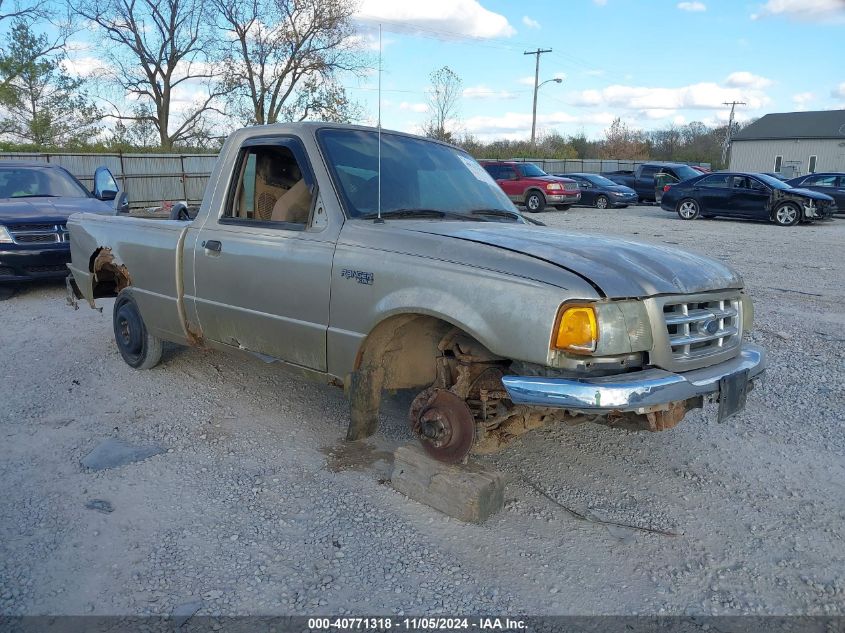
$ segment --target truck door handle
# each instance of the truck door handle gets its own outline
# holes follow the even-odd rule
[[[217,240],[202,241],[202,247],[209,251],[218,252],[218,253],[222,251],[222,243]]]

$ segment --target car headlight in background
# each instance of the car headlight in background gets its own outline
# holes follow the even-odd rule
[[[564,304],[559,308],[552,335],[552,349],[576,354],[602,356],[618,355],[650,350],[654,344],[645,304],[638,300],[572,304]]]
[[[6,227],[0,224],[0,243],[13,243],[13,240]]]
[[[563,186],[559,183],[549,183],[545,186],[547,190],[562,190]]]

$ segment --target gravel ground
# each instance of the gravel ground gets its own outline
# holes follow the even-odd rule
[[[509,476],[505,509],[482,526],[464,525],[403,497],[386,484],[392,448],[409,440],[405,419],[406,393],[388,401],[380,433],[361,447],[343,446],[348,411],[340,389],[303,382],[257,360],[168,346],[162,366],[138,373],[122,362],[111,337],[111,301],[101,313],[67,308],[62,284],[33,285],[0,303],[0,388],[3,449],[0,472],[0,614],[165,614],[193,602],[201,614],[428,613],[584,614],[845,614],[845,365],[845,220],[786,229],[762,223],[723,221],[684,222],[655,207],[618,210],[577,209],[542,214],[548,225],[678,245],[731,262],[744,274],[756,305],[756,328],[749,338],[769,348],[770,367],[766,381],[749,395],[748,411],[724,424],[716,424],[714,408],[692,413],[679,427],[659,434],[633,433],[591,425],[546,429],[527,435],[488,461]],[[107,437],[165,449],[142,462],[94,473],[79,462]]]

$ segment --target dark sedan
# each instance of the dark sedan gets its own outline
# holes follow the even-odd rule
[[[781,226],[792,226],[802,221],[808,221],[830,217],[836,210],[834,199],[829,196],[805,189],[797,189],[766,174],[750,173],[719,172],[700,176],[674,184],[663,194],[661,205],[663,209],[677,212],[682,219],[691,220],[701,217],[737,217],[772,221]]]
[[[595,207],[601,209],[619,207],[625,207],[638,203],[638,196],[634,190],[626,186],[618,184],[598,174],[584,173],[573,173],[569,174],[553,174],[556,176],[575,180],[581,188],[580,204]]]
[[[62,278],[68,275],[66,264],[71,260],[66,221],[71,214],[84,211],[107,214],[114,214],[114,204],[103,200],[114,200],[118,189],[114,183],[113,190],[104,190],[99,200],[67,171],[57,165],[6,161],[0,163],[0,282],[17,282],[45,278]]]
[[[837,213],[845,213],[845,173],[826,172],[828,173],[815,173],[797,177],[786,181],[789,184],[794,187],[811,190],[831,196],[835,200],[837,207]]]

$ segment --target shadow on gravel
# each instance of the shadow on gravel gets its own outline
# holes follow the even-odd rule
[[[64,292],[64,279],[54,280],[38,280],[23,284],[0,284],[0,301],[8,300],[14,297],[23,297],[29,294],[45,290],[49,290],[60,289]]]
[[[374,446],[363,441],[351,442],[345,440],[336,446],[324,447],[320,449],[327,457],[326,467],[331,472],[338,472],[350,470],[359,471],[369,470],[375,466],[377,462],[385,462],[388,467],[393,464],[393,453],[385,450],[381,450]]]

